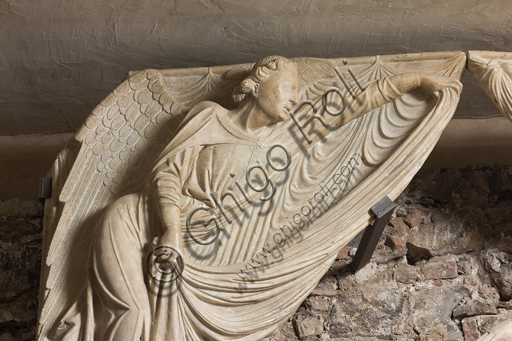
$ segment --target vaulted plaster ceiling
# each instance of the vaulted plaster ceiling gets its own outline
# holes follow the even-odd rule
[[[16,0],[2,0],[0,7],[0,135],[55,133],[74,132],[97,103],[121,82],[128,71],[149,68],[175,68],[220,65],[255,61],[264,55],[277,54],[286,56],[343,57],[459,50],[489,50],[512,51],[512,4],[507,0],[422,0],[375,0],[371,1],[351,0],[262,0],[258,1],[212,0],[42,0],[38,1]],[[465,87],[456,118],[482,118],[502,115],[478,87],[471,74],[466,73],[463,82]]]

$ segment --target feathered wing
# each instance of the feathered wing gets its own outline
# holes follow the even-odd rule
[[[209,69],[197,69],[195,74],[183,76],[180,72],[149,70],[133,73],[96,107],[72,140],[59,155],[48,175],[53,179],[53,197],[47,200],[45,210],[43,253],[38,334],[39,340],[66,338],[79,335],[83,329],[78,320],[84,319],[78,315],[85,310],[77,306],[87,284],[86,270],[93,230],[105,207],[123,195],[140,191],[146,180],[153,162],[172,138],[184,116],[192,106],[202,100],[230,97],[230,91],[247,70],[242,67],[238,73],[226,75],[221,69],[214,73]]]
[[[272,209],[266,215],[258,215],[263,208],[256,207],[247,215],[248,219],[239,226],[233,226],[217,249],[217,259],[225,253],[230,255],[229,259],[241,259],[232,254],[237,252],[249,255],[241,261],[213,263],[206,259],[189,257],[178,295],[180,322],[187,340],[258,340],[269,334],[290,317],[327,270],[341,247],[367,226],[371,219],[369,208],[386,196],[395,199],[403,190],[422,165],[455,111],[459,97],[452,89],[443,89],[437,99],[421,91],[414,91],[365,115],[334,131],[310,146],[305,154],[294,153],[288,170],[274,178],[276,184],[281,184],[274,197]],[[384,77],[409,72],[431,73],[460,79],[464,71],[465,54],[457,52],[431,55],[427,63],[414,63],[415,56],[411,56],[412,62],[397,61],[392,57],[375,58],[358,63],[350,59],[346,65],[332,61],[333,68],[324,79],[313,79],[306,87],[302,100],[315,101],[330,89],[345,89],[340,76],[355,90],[357,85],[348,71],[349,67],[362,86]],[[321,186],[329,186],[328,181],[349,163],[355,154],[361,156],[352,176],[339,190],[337,199],[318,209],[322,212],[297,237],[283,236],[290,232],[284,226],[291,226],[295,214],[304,215],[313,200],[313,194],[322,192]],[[195,255],[210,251],[209,246],[192,246]],[[295,140],[289,138],[285,149],[292,150]],[[285,242],[281,248],[274,238],[277,234]],[[286,144],[285,140],[277,138],[275,143]],[[243,238],[244,233],[250,233],[251,238]],[[227,247],[234,241],[237,248]]]
[[[286,204],[276,206],[269,216],[254,222],[265,226],[252,229],[255,233],[250,244],[243,248],[257,253],[275,232],[275,224],[299,210],[313,187],[317,188],[320,181],[330,176],[357,152],[364,155],[365,164],[357,182],[352,183],[340,201],[333,204],[314,224],[323,227],[291,249],[283,261],[269,260],[268,269],[247,282],[236,274],[245,263],[213,266],[199,262],[188,263],[178,297],[180,308],[180,325],[188,339],[258,339],[270,333],[290,316],[327,269],[338,249],[366,225],[370,219],[367,208],[387,194],[393,199],[402,191],[424,161],[457,106],[457,96],[451,91],[442,91],[439,99],[425,100],[420,93],[411,93],[348,124],[312,147],[309,159],[293,164],[290,170],[291,183],[301,183],[302,188],[291,186],[279,192],[279,201]],[[80,314],[87,310],[76,305],[86,286],[86,269],[90,242],[95,225],[105,207],[122,195],[140,190],[152,163],[171,139],[185,112],[200,100],[214,100],[228,106],[231,89],[247,72],[249,65],[241,65],[231,72],[226,68],[201,69],[191,77],[190,70],[144,71],[134,74],[124,82],[97,107],[76,136],[77,142],[71,142],[59,156],[51,171],[54,195],[47,202],[45,214],[45,239],[38,340],[58,339],[60,335],[72,340],[85,335]],[[434,73],[460,78],[464,68],[464,53],[439,53],[429,55],[429,64],[415,63],[421,56],[395,56],[333,60],[297,59],[304,100],[317,98],[330,88],[342,88],[342,77],[353,87],[357,87],[348,69],[363,84],[391,75],[413,71]],[[269,307],[269,300],[280,303]],[[411,164],[403,168],[404,160]],[[338,212],[345,212],[341,219]],[[241,284],[245,292],[240,294]],[[229,238],[237,238],[235,233]]]
[[[512,53],[483,51],[469,51],[468,56],[468,70],[473,73],[478,83],[485,92],[492,100],[501,112],[507,117],[512,120]]]

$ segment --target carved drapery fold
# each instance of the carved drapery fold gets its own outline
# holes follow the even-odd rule
[[[512,53],[506,52],[482,51],[469,51],[468,56],[468,70],[473,73],[478,83],[485,92],[492,100],[501,112],[512,121]]]
[[[166,148],[171,150],[167,158],[200,146],[230,143],[241,147],[232,157],[268,161],[263,152],[277,144],[290,151],[290,164],[285,171],[269,171],[269,176],[277,188],[274,198],[259,205],[247,205],[242,220],[229,224],[221,212],[215,212],[224,226],[217,240],[209,245],[201,245],[194,241],[186,224],[187,217],[198,207],[207,207],[194,196],[183,195],[182,234],[185,245],[185,271],[167,288],[145,276],[153,324],[144,322],[144,340],[256,340],[271,333],[292,315],[330,266],[338,251],[371,221],[370,208],[386,195],[395,200],[420,168],[455,111],[459,95],[452,89],[442,89],[436,98],[420,90],[412,91],[339,128],[332,127],[320,139],[311,129],[305,132],[317,140],[309,146],[290,119],[264,140],[239,137],[224,115],[200,111],[193,117],[184,115],[197,103],[210,99],[228,108],[231,89],[246,76],[250,65],[235,66],[182,70],[148,70],[134,73],[111,93],[93,112],[68,146],[59,155],[50,173],[54,180],[53,197],[48,200],[45,208],[43,266],[39,327],[39,340],[58,339],[65,336],[72,340],[93,338],[95,328],[91,306],[96,299],[95,290],[87,269],[96,263],[89,258],[93,245],[95,228],[109,206],[124,195],[132,193],[123,219],[135,229],[143,228],[141,254],[134,257],[145,263],[156,230],[150,192],[145,185],[150,177],[154,163]],[[300,102],[310,101],[317,108],[330,90],[338,88],[345,98],[356,97],[370,84],[390,76],[412,72],[433,74],[460,79],[464,71],[465,54],[458,52],[322,60],[308,58],[296,59],[302,92]],[[296,227],[307,217],[308,203],[317,215],[303,228]],[[283,230],[285,225],[292,225],[297,214],[294,229],[301,231],[289,238]],[[202,127],[220,127],[217,134],[204,138]],[[238,209],[236,203],[226,204],[225,211]],[[239,199],[245,198],[234,186],[233,191]],[[332,183],[328,194],[323,188],[326,182]],[[255,202],[268,192],[250,197]],[[300,114],[314,115],[307,107]],[[306,117],[298,115],[299,122],[305,122]],[[285,245],[276,241],[279,234]]]

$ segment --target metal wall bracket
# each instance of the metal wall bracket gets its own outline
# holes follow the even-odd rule
[[[51,198],[52,192],[52,178],[40,178],[39,183],[38,193],[38,197],[40,200],[43,206],[44,206],[44,200],[48,198]]]
[[[386,196],[370,209],[375,214],[376,218],[372,226],[371,224],[366,228],[355,255],[351,264],[352,269],[356,272],[364,267],[370,260],[377,245],[381,235],[385,227],[389,221],[396,205]]]

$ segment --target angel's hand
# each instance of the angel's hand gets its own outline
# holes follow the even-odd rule
[[[448,77],[441,76],[428,74],[420,74],[420,86],[424,88],[428,92],[434,96],[438,97],[440,89],[450,88],[454,90],[459,96],[463,87],[461,82],[456,79]]]
[[[170,248],[164,248],[162,252],[158,254],[156,258],[155,259],[155,263],[157,263],[161,269],[164,269],[173,271],[175,266],[173,263],[177,260],[180,256],[177,252]]]
[[[158,251],[167,254],[162,258],[163,266],[167,266],[169,272],[165,274],[172,274],[173,278],[177,278],[183,272],[185,265],[183,254],[184,249],[181,232],[180,217],[180,209],[177,205],[163,205],[159,206],[160,210],[160,216],[164,232],[160,237],[156,237],[153,241],[154,251],[153,250],[154,255]]]
[[[183,248],[180,242],[176,240],[175,232],[168,230],[160,237],[153,238],[153,246],[154,250],[152,253],[153,265],[157,272],[163,275],[171,275],[173,279],[179,277],[183,271],[185,266],[183,255]]]
[[[183,248],[182,244],[177,235],[176,231],[174,231],[170,229],[167,229],[161,237],[155,237],[153,240],[153,248],[161,247],[165,247],[173,249],[179,254],[183,254]]]

